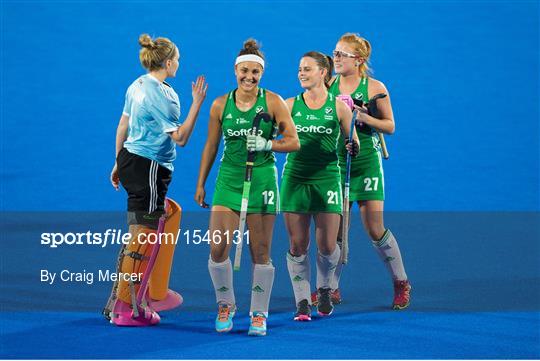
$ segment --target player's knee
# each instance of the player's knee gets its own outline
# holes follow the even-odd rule
[[[253,263],[256,264],[267,264],[270,262],[270,258],[268,253],[255,253],[253,256]]]
[[[367,230],[369,237],[374,241],[378,241],[384,234],[385,230],[383,226],[381,225],[370,225]]]
[[[290,248],[290,253],[294,255],[302,255],[307,253],[307,246],[308,242],[297,242],[291,241]]]
[[[225,261],[228,257],[229,256],[227,250],[224,248],[212,248],[210,254],[212,261],[216,262],[217,263],[221,263]]]
[[[269,244],[262,242],[261,243],[257,245],[258,246],[252,248],[252,251],[253,263],[258,264],[264,264],[268,263],[270,258],[269,253],[270,249]]]
[[[337,246],[336,243],[324,243],[319,246],[319,253],[320,253],[325,256],[331,255],[334,251]]]

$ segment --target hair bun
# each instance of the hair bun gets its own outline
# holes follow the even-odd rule
[[[260,46],[256,40],[252,38],[249,38],[251,39],[246,40],[243,45],[244,49],[249,50],[259,50]]]
[[[142,47],[151,49],[155,49],[156,48],[156,44],[153,41],[151,37],[147,34],[141,34],[139,38],[139,43]]]

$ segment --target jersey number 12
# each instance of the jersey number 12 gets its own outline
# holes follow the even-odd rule
[[[270,190],[266,191],[263,191],[262,193],[264,200],[264,204],[269,205],[274,205],[274,191]]]

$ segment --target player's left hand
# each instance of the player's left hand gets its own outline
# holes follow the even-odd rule
[[[359,154],[360,148],[359,143],[358,143],[354,140],[351,142],[349,142],[349,139],[345,139],[345,146],[347,151],[351,156],[355,157]]]
[[[248,134],[247,137],[247,150],[251,152],[258,151],[270,151],[272,148],[272,142],[273,141],[264,139],[263,137],[258,135]]]
[[[362,126],[363,124],[367,124],[368,126],[369,119],[368,110],[364,105],[361,107],[354,105],[354,109],[357,110],[356,115],[356,120],[355,122],[357,126]]]

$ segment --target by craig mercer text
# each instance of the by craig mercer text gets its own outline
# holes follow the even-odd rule
[[[119,245],[123,244],[127,245],[133,242],[140,244],[175,244],[183,243],[187,245],[216,244],[220,244],[225,241],[228,244],[238,244],[244,240],[249,244],[249,230],[245,232],[240,237],[240,230],[231,231],[190,229],[171,233],[164,232],[158,234],[157,232],[141,233],[136,234],[135,238],[128,232],[124,232],[119,229],[108,229],[103,232],[68,232],[64,233],[56,232],[47,232],[41,234],[41,245],[51,248],[57,248],[63,246],[83,245],[98,246],[103,248],[109,245]]]

